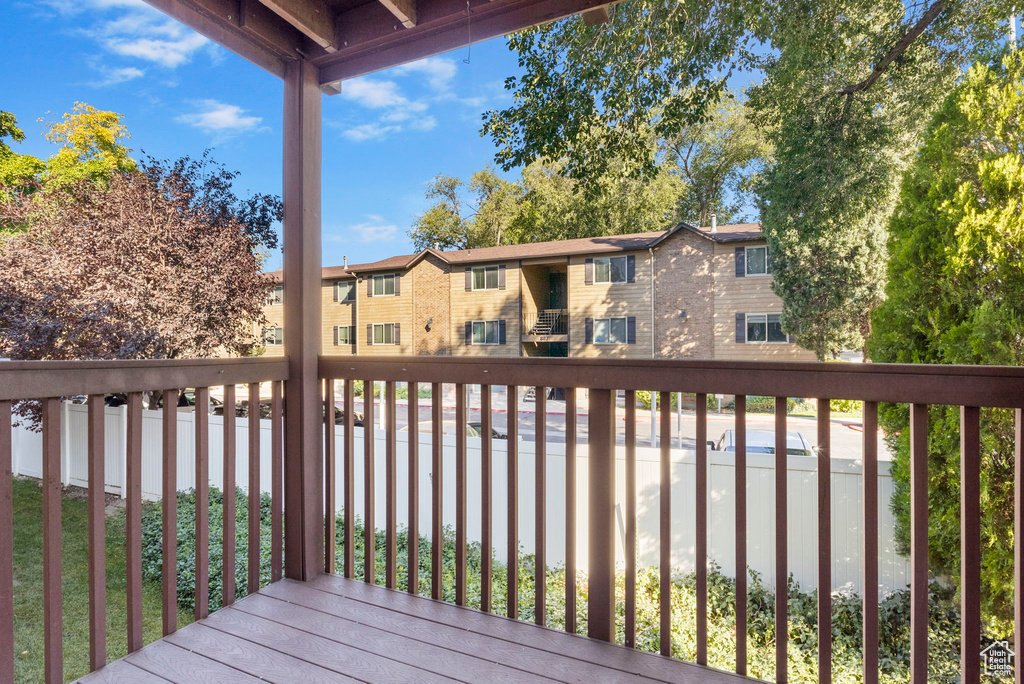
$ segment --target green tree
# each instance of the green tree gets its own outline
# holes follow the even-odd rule
[[[784,323],[801,344],[823,356],[861,345],[884,282],[884,228],[895,202],[897,185],[918,143],[922,126],[952,85],[965,58],[988,54],[1004,39],[1000,25],[1010,13],[1012,1],[904,3],[897,0],[826,0],[817,3],[675,0],[633,0],[612,7],[610,23],[590,28],[577,18],[514,35],[509,41],[525,70],[522,76],[505,81],[515,98],[512,107],[485,115],[484,130],[498,144],[497,162],[506,169],[544,158],[565,159],[567,175],[590,182],[606,174],[614,160],[627,160],[627,169],[642,176],[658,172],[657,156],[645,143],[649,131],[666,141],[708,118],[718,106],[732,75],[742,72],[759,84],[749,93],[756,124],[772,131],[777,157],[760,187],[762,221],[773,252],[777,291],[785,304]]]
[[[976,65],[946,99],[927,128],[926,141],[903,182],[900,201],[889,226],[891,258],[886,302],[875,310],[869,350],[874,360],[888,362],[1021,365],[1024,361],[1024,272],[1020,268],[1024,241],[1024,52],[1016,51],[989,65]],[[1013,418],[1008,410],[987,409],[982,412],[983,585],[986,614],[996,620],[1011,620],[1013,549]],[[959,413],[957,407],[933,407],[930,411],[929,449],[930,567],[936,573],[959,583]],[[892,470],[896,487],[892,504],[897,515],[898,535],[905,550],[909,541],[909,432],[906,406],[886,407],[882,416],[895,456]]]
[[[437,201],[415,220],[409,234],[417,251],[434,246],[444,249],[464,249],[501,244],[503,234],[511,217],[515,216],[517,203],[521,194],[519,187],[499,177],[489,167],[473,174],[468,183],[456,177],[439,174],[428,185],[425,198]]]
[[[678,133],[659,142],[671,166],[662,166],[680,177],[685,183],[678,210],[679,217],[701,226],[709,226],[711,214],[716,214],[719,223],[734,223],[746,218],[746,210],[754,205],[754,190],[772,154],[772,147],[766,134],[750,120],[750,111],[744,100],[729,92],[708,120],[687,126]]]
[[[45,164],[40,160],[30,155],[21,155],[12,150],[5,139],[19,143],[24,141],[25,135],[23,131],[17,124],[17,117],[10,112],[0,111],[0,185],[10,188],[16,188],[23,185],[26,180],[38,176],[45,168]]]

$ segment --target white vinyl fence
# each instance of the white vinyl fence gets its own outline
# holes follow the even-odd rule
[[[833,590],[862,590],[862,481],[860,461],[832,459]],[[816,588],[817,497],[815,457],[789,456],[788,536],[790,573],[806,592]],[[775,588],[774,561],[774,456],[752,454],[748,456],[748,564],[770,588]],[[708,540],[710,558],[730,577],[734,569],[734,467],[731,453],[709,453]],[[695,459],[693,451],[672,450],[672,562],[679,572],[692,572],[695,558]],[[659,450],[637,447],[638,556],[640,568],[658,563]],[[552,566],[565,561],[565,445],[547,445],[547,555]],[[894,551],[894,520],[888,505],[893,486],[888,473],[879,474],[879,581],[882,594],[906,588],[909,575],[908,561]],[[64,403],[62,433],[63,479],[66,484],[86,486],[86,407]],[[493,440],[493,542],[498,560],[505,561],[507,544],[507,442]],[[534,551],[534,444],[519,442],[519,534],[523,554]],[[159,499],[161,487],[161,412],[143,411],[143,493],[146,498]],[[122,490],[125,454],[125,409],[109,407],[106,411],[106,491],[116,494]],[[469,438],[467,459],[468,509],[468,539],[481,540],[480,439]],[[587,446],[577,447],[577,566],[585,572],[587,557]],[[194,486],[194,426],[192,413],[178,413],[178,487],[183,490]],[[14,473],[41,477],[41,436],[18,427],[14,434]],[[420,534],[428,533],[431,510],[430,434],[420,434]],[[445,525],[455,523],[455,437],[444,436],[443,511]],[[214,487],[222,487],[223,418],[210,416],[210,481]],[[408,520],[407,497],[401,494],[408,486],[407,432],[398,432],[398,521]],[[248,475],[248,418],[236,419],[237,483],[245,485]],[[624,450],[620,445],[617,475],[617,559],[623,560]],[[355,428],[355,504],[357,515],[363,512],[363,428]],[[270,467],[270,420],[261,420],[261,483],[268,492]],[[378,429],[375,433],[375,470],[380,475],[385,469],[385,432]],[[375,516],[379,526],[385,520],[385,479],[378,475]],[[340,466],[336,483],[340,508],[343,480]],[[340,459],[343,427],[337,426]]]

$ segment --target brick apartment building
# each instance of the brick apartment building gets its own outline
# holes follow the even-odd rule
[[[771,289],[771,261],[758,223],[698,228],[682,222],[672,230],[453,251],[428,250],[375,262],[323,269],[323,353],[478,356],[545,356],[812,361],[816,358],[783,333],[778,319],[783,305]],[[271,327],[265,330],[267,356],[283,353],[283,311],[280,286],[265,309]]]

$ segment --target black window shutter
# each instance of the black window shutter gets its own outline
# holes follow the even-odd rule
[[[395,297],[400,295],[400,283],[402,278],[401,274],[395,274],[394,279],[394,293]]]
[[[465,322],[465,344],[470,345],[472,344],[472,322]]]
[[[396,345],[400,344],[400,323],[395,322],[394,327],[393,341]]]
[[[585,285],[594,285],[594,260],[591,258],[587,258],[585,261]]]
[[[746,324],[745,319],[745,313],[737,313],[735,317],[735,341],[738,343],[745,343]]]
[[[472,269],[468,266],[465,270],[465,291],[472,291],[473,287]]]
[[[506,322],[507,321],[503,320],[498,321],[499,327],[499,344],[504,345],[506,344]],[[504,269],[504,267],[501,268]]]
[[[635,283],[635,255],[627,255],[627,283]]]
[[[593,343],[594,331],[594,318],[585,318],[585,342],[589,344]]]
[[[796,343],[795,336],[791,335],[787,335],[787,342],[790,343]]]
[[[499,265],[498,270],[498,285],[500,290],[506,289],[506,265]]]
[[[339,326],[334,326],[334,345],[337,346],[339,345]]]
[[[373,345],[373,324],[367,324],[367,345]]]
[[[735,273],[737,277],[745,277],[745,247],[737,247],[735,250]]]
[[[367,278],[367,297],[373,297],[373,277],[371,276]]]
[[[333,290],[333,297],[335,302],[338,302],[340,299],[339,295],[339,291],[341,284],[340,282],[335,282]]]
[[[636,318],[631,316],[627,318],[627,340],[628,344],[636,344]]]

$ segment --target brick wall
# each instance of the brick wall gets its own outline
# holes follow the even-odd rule
[[[714,244],[688,230],[680,230],[655,248],[655,346],[657,358],[690,359],[712,359],[714,352],[714,289],[715,285],[713,269]],[[682,310],[686,310],[686,321],[681,318]]]
[[[413,355],[430,355],[449,356],[452,352],[451,323],[451,301],[449,283],[451,266],[431,254],[415,265],[410,271],[414,294],[413,305],[413,313],[410,327],[413,343]],[[433,319],[430,330],[426,330],[427,321]]]

